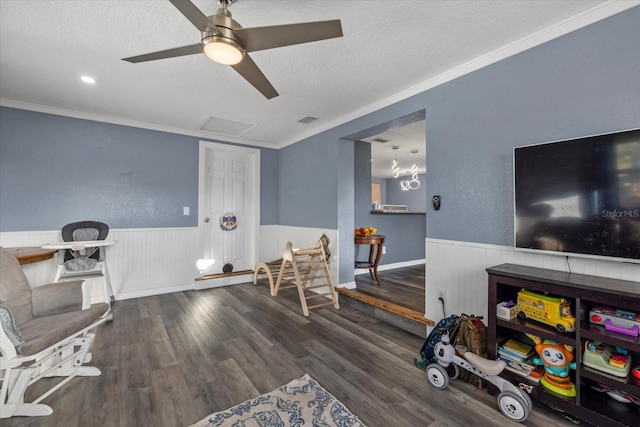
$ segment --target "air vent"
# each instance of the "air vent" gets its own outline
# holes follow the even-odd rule
[[[239,137],[258,125],[223,119],[211,116],[203,124],[200,129],[204,131],[213,133]]]
[[[318,119],[318,118],[310,116],[307,116],[297,121],[299,123],[307,124],[312,122]]]
[[[384,143],[391,141],[383,138],[377,137],[372,139],[373,142]]]

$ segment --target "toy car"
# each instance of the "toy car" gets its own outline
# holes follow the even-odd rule
[[[562,333],[575,331],[576,320],[570,311],[570,304],[565,298],[556,298],[522,289],[517,296],[517,303],[518,317],[525,319],[529,318],[546,324],[555,327],[557,331]]]

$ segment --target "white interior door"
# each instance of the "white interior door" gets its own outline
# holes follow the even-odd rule
[[[233,264],[233,271],[252,270],[257,262],[259,223],[259,150],[220,144],[209,143],[202,141],[200,152],[200,194],[199,223],[203,259],[216,260],[205,272],[205,274],[221,273],[224,265],[228,263]]]

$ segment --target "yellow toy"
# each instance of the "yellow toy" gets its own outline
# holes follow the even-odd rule
[[[517,303],[518,316],[521,318],[529,318],[549,325],[555,327],[561,333],[575,331],[576,319],[571,313],[569,302],[563,298],[559,298],[551,297],[522,289],[518,294]]]
[[[573,360],[575,355],[563,345],[548,341],[545,341],[535,346],[536,351],[540,357],[533,359],[533,363],[537,365],[544,365],[545,369],[545,373],[539,382],[543,387],[553,392],[565,397],[576,397],[576,387],[570,380],[570,370],[576,368],[576,364]]]

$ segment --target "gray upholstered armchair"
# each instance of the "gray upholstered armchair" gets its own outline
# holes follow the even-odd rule
[[[19,264],[13,255],[0,246],[0,348],[0,376],[2,383],[0,390],[0,419],[15,416],[39,416],[52,414],[52,408],[39,402],[76,376],[96,376],[101,374],[96,367],[81,366],[91,360],[90,347],[96,335],[91,330],[105,321],[110,309],[107,303],[90,305],[91,294],[89,284],[81,280],[55,283],[31,288]],[[28,387],[42,378],[54,376],[66,377],[30,403],[24,403],[24,395]]]

